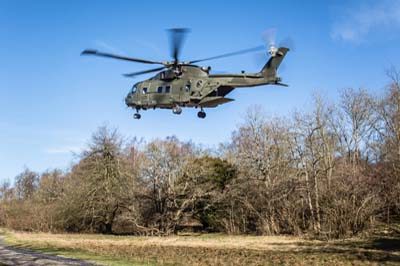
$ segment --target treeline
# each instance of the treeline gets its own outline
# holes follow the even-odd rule
[[[335,238],[345,237],[357,234],[379,223],[390,223],[400,216],[400,75],[395,69],[388,72],[391,81],[382,95],[373,95],[362,89],[343,89],[338,104],[329,103],[316,96],[312,112],[295,112],[291,116],[269,118],[256,108],[249,111],[244,121],[232,135],[230,142],[215,150],[206,150],[190,142],[183,142],[174,137],[144,143],[135,139],[127,141],[114,130],[102,126],[94,133],[88,146],[79,156],[79,160],[67,171],[53,170],[40,174],[27,169],[16,177],[14,187],[6,183],[1,187],[0,220],[3,226],[20,230],[115,233],[149,235],[164,235],[176,233],[183,230],[196,230],[234,234],[309,234],[320,237]]]

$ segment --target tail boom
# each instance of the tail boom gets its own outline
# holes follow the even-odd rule
[[[260,72],[260,73],[263,77],[268,78],[276,77],[276,74],[277,70],[289,49],[285,47],[280,47],[268,61],[264,66]]]

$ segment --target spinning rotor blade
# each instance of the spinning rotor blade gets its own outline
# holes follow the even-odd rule
[[[185,39],[186,35],[190,30],[185,28],[173,28],[175,29],[170,29],[168,30],[169,34],[171,51],[171,57],[174,58],[174,64],[177,64],[179,61],[179,54],[183,43]]]
[[[141,59],[134,58],[130,57],[115,55],[107,53],[100,52],[96,50],[92,50],[89,49],[82,51],[81,55],[93,55],[111,58],[124,60],[142,63],[151,64],[160,64],[164,65],[164,63],[162,62],[153,61]]]
[[[126,77],[132,77],[143,74],[155,72],[162,70],[166,68],[165,66],[157,68],[136,72],[126,74],[122,74]]]
[[[187,64],[192,64],[204,61],[216,59],[233,56],[236,55],[252,52],[261,50],[265,50],[265,47],[263,46],[258,46],[252,48],[241,50],[234,52],[224,54],[207,58],[202,59],[198,60],[191,61]]]
[[[286,38],[282,40],[279,44],[279,47],[284,47],[289,48],[292,52],[296,50],[296,47],[294,39],[290,37],[286,37]]]
[[[295,49],[295,43],[292,37],[287,37],[283,39],[277,44],[276,38],[277,34],[277,29],[275,28],[270,28],[266,30],[265,30],[262,35],[264,41],[267,47],[271,48],[272,47],[284,47],[288,48],[292,51],[296,50]]]
[[[276,37],[277,29],[275,28],[269,28],[263,32],[263,37],[265,44],[266,42],[267,47],[275,46],[276,44]]]

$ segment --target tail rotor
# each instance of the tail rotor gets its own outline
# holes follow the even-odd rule
[[[264,31],[262,36],[265,44],[268,48],[268,52],[272,57],[276,56],[277,51],[278,53],[278,48],[283,47],[287,48],[292,51],[294,51],[295,47],[295,45],[294,41],[291,37],[287,37],[281,40],[277,46],[277,42],[276,39],[277,33],[277,29],[275,28],[270,28]]]

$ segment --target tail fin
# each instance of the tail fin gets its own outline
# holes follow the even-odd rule
[[[281,48],[278,48],[274,56],[272,56],[264,66],[260,72],[264,77],[275,77],[276,75],[277,68],[278,68],[289,49],[284,47],[279,47]]]

